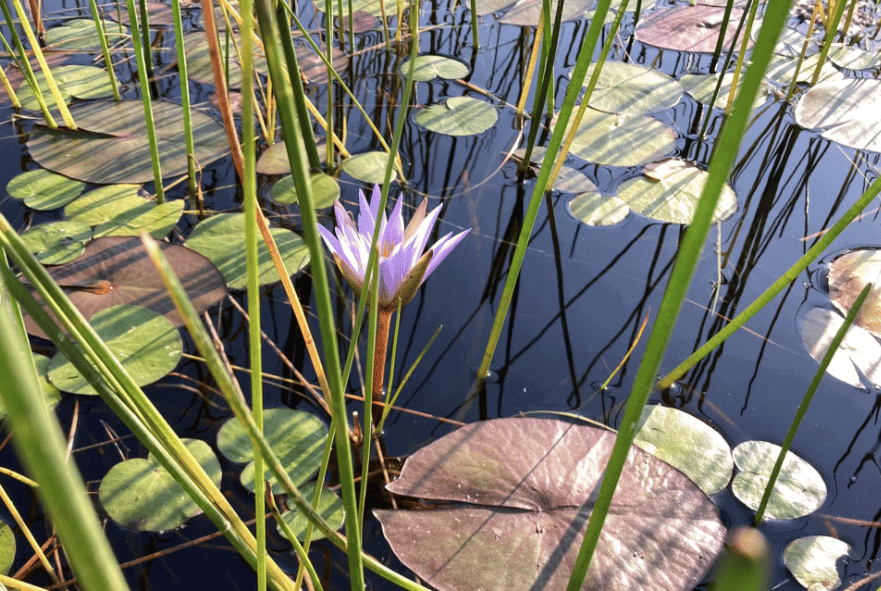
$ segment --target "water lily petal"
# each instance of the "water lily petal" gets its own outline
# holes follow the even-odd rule
[[[439,205],[430,212],[422,221],[417,229],[415,234],[412,239],[416,250],[411,262],[414,264],[425,248],[440,212],[442,206]]]
[[[395,299],[397,295],[405,274],[408,269],[399,264],[395,259],[381,258],[379,265],[379,271],[381,280],[379,286],[379,304],[383,307],[389,307]]]
[[[341,251],[341,246],[339,241],[333,233],[322,226],[318,224],[318,229],[319,233],[332,254],[336,254]]]
[[[447,235],[433,245],[431,249],[434,255],[425,273],[425,278],[427,278],[440,263],[464,237],[470,232],[470,228],[451,237]]]
[[[389,254],[395,246],[401,244],[404,240],[404,225],[402,213],[403,200],[399,197],[393,209],[387,226],[382,237],[381,253],[385,256],[389,256]]]
[[[404,241],[409,241],[417,232],[426,216],[428,198],[424,198],[414,212],[406,228],[404,236]]]
[[[372,237],[375,228],[376,216],[367,200],[363,191],[359,189],[359,205],[358,232],[363,236]],[[376,202],[378,208],[378,199]]]

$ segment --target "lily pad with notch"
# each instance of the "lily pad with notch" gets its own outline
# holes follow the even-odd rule
[[[95,331],[104,341],[136,383],[142,386],[159,380],[174,369],[182,356],[182,342],[178,331],[169,320],[157,312],[140,306],[125,305],[106,308],[94,314],[89,321]],[[59,352],[51,360],[47,374],[49,381],[60,390],[78,394],[95,395],[96,391],[64,354]]]
[[[330,208],[340,195],[340,187],[335,178],[324,173],[314,173],[310,178],[316,209]],[[275,183],[270,191],[270,196],[274,202],[285,205],[298,203],[298,196],[294,184],[292,175],[288,175]]]
[[[31,252],[35,254],[38,260],[45,265],[57,265],[72,261],[83,254],[85,250],[85,245],[92,237],[92,230],[88,225],[74,221],[59,221],[34,226],[22,233],[21,237],[23,242]]]
[[[11,197],[22,199],[26,206],[38,210],[52,210],[62,207],[79,196],[85,188],[85,183],[44,169],[37,169],[24,172],[14,177],[7,183],[6,190]]]
[[[856,388],[867,389],[881,386],[881,344],[866,330],[859,326],[853,325],[847,331],[827,370],[830,375]],[[818,362],[824,357],[835,335],[843,324],[844,318],[834,311],[821,308],[813,308],[805,314],[801,326],[802,341],[810,356]],[[864,378],[870,383],[864,384]]]
[[[97,184],[140,183],[153,181],[153,175],[143,107],[141,101],[102,102],[98,101],[72,106],[71,113],[80,129],[76,130],[35,127],[27,144],[32,157],[43,167],[76,179]],[[157,100],[152,106],[162,172],[166,176],[186,175],[188,163],[181,106]],[[194,158],[203,167],[226,155],[229,149],[223,127],[208,115],[193,110],[191,114],[192,129],[195,143]]]
[[[837,66],[853,70],[865,70],[881,68],[881,55],[878,51],[871,52],[852,46],[836,45],[834,44],[828,56],[830,60]]]
[[[106,511],[114,521],[125,527],[141,531],[165,531],[177,528],[202,511],[167,471],[151,454],[146,458],[135,458],[126,460],[113,466],[101,481],[98,496]],[[222,475],[221,466],[210,446],[203,441],[195,439],[182,439],[184,444],[215,485],[220,486]]]
[[[455,136],[477,135],[493,127],[498,119],[498,112],[492,105],[484,101],[470,97],[449,97],[443,104],[433,104],[417,112],[414,118],[417,124],[432,132]]]
[[[463,78],[469,74],[469,67],[459,60],[439,55],[420,55],[415,58],[413,81],[427,82],[435,78],[446,79],[456,79]],[[409,71],[410,61],[406,59],[398,69],[402,78],[406,78]]]
[[[816,535],[797,539],[788,544],[784,552],[784,563],[799,583],[810,591],[831,591],[839,587],[841,583],[837,570],[836,564],[840,558],[846,556],[850,550],[850,546],[842,540],[828,536]]]
[[[100,237],[87,244],[83,255],[70,263],[47,268],[48,272],[87,320],[97,312],[112,306],[130,304],[147,307],[169,319],[174,326],[182,326],[183,322],[160,277],[138,237]],[[223,277],[209,259],[197,252],[180,245],[159,241],[159,247],[180,279],[194,307],[200,313],[221,300],[227,293]],[[45,334],[30,317],[26,315],[25,322],[28,333],[45,338]]]
[[[230,289],[244,289],[247,281],[247,264],[244,246],[245,240],[245,214],[217,214],[199,223],[190,234],[186,242],[187,247],[201,253],[213,263],[224,277]],[[288,273],[295,274],[301,270],[309,263],[310,257],[308,248],[302,238],[290,230],[281,228],[270,228],[270,232],[274,239]],[[258,245],[259,284],[270,284],[279,280],[274,264],[268,249],[263,240],[259,238]]]
[[[591,426],[538,418],[509,418],[472,423],[427,445],[408,458],[399,478],[386,487],[395,494],[450,503],[427,510],[374,510],[396,556],[432,587],[445,591],[485,588],[512,591],[565,588],[573,566],[615,438],[613,433]],[[693,482],[673,467],[635,447],[630,452],[585,582],[585,589],[666,591],[691,590],[702,578],[722,548],[725,530],[715,506]]]
[[[675,131],[656,119],[646,116],[629,117],[621,115],[604,113],[588,107],[579,126],[569,153],[590,162],[610,166],[637,166],[663,157],[675,151],[677,135]]]
[[[769,65],[765,72],[765,78],[781,86],[789,86],[794,76],[797,82],[809,83],[812,79],[821,55],[818,53],[807,57],[803,60],[796,75],[796,69],[799,65],[797,57],[791,57],[776,55],[772,57]],[[844,81],[844,75],[828,62],[823,62],[818,82],[837,81]]]

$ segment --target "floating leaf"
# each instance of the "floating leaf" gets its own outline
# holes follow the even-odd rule
[[[840,67],[854,70],[873,69],[881,67],[881,53],[865,51],[857,47],[838,45],[834,45],[827,57],[835,64]]]
[[[323,209],[332,206],[335,200],[339,199],[340,189],[336,179],[324,173],[315,173],[310,176],[316,209]],[[289,175],[281,179],[274,184],[270,192],[272,200],[280,204],[287,204],[298,203],[298,198],[293,181],[293,177]]]
[[[589,426],[535,418],[495,419],[467,425],[419,450],[406,460],[401,477],[386,487],[393,493],[455,503],[428,511],[375,510],[391,547],[399,559],[433,587],[441,590],[494,589],[513,591],[532,589],[563,589],[567,584],[615,437],[611,432]],[[721,549],[725,531],[714,505],[684,474],[637,448],[631,449],[583,588],[587,589],[663,591],[691,590],[701,579]]]
[[[618,196],[604,196],[597,192],[590,192],[578,195],[569,202],[569,208],[574,217],[589,225],[596,226],[607,226],[616,224],[625,219],[630,209]]]
[[[113,90],[106,71],[96,67],[80,65],[63,65],[50,69],[53,77],[65,102],[69,102],[71,98],[88,99],[106,98],[113,96]],[[24,83],[18,87],[18,97],[23,108],[36,111],[40,109],[39,103],[30,86]],[[53,104],[50,93],[50,88],[42,71],[38,70],[34,72],[39,88],[49,104]]]
[[[563,166],[554,181],[552,189],[557,191],[575,193],[586,192],[596,190],[594,183],[581,171],[567,166]]]
[[[416,57],[413,78],[414,81],[429,81],[435,78],[448,79],[455,79],[462,78],[468,75],[469,69],[467,65],[458,60],[438,55],[421,55]],[[400,66],[399,70],[402,77],[406,77],[409,71],[409,60],[407,60]]]
[[[693,6],[683,6],[658,11],[642,18],[635,32],[635,37],[640,42],[657,47],[682,51],[712,53],[715,49],[720,32],[725,10],[723,7],[697,5]],[[730,47],[743,11],[739,8],[734,8],[731,13],[723,44],[723,50]]]
[[[328,524],[338,530],[342,525],[344,520],[344,506],[339,496],[333,491],[323,488],[316,510]],[[311,521],[292,505],[290,510],[282,513],[282,517],[299,541],[304,541],[306,532]],[[310,482],[302,486],[300,490],[305,498],[312,502],[315,492],[315,483]],[[321,539],[325,537],[323,533],[313,528],[312,540]],[[282,536],[287,537],[281,527],[277,526],[278,531]]]
[[[326,84],[328,80],[327,75],[327,68],[323,59],[316,54],[309,45],[303,44],[299,44],[296,49],[297,60],[301,72],[309,82],[316,84]],[[332,57],[331,62],[335,71],[340,72],[345,70],[348,64],[348,57],[343,51],[336,47],[332,47],[331,53]],[[326,50],[324,46],[320,46],[323,55],[326,56]]]
[[[821,135],[828,140],[858,149],[881,152],[881,120],[877,115],[881,106],[881,80],[869,79],[846,79],[837,81],[828,81],[809,89],[801,98],[795,109],[795,121],[803,127],[820,131]]]
[[[596,86],[589,100],[589,105],[600,111],[634,116],[648,114],[666,109],[678,103],[683,94],[683,89],[679,82],[663,73],[638,64],[619,62],[606,62],[603,66]],[[585,87],[592,73],[592,66],[585,78]]]
[[[774,53],[780,55],[788,57],[796,57],[800,55],[804,46],[805,34],[797,29],[785,26],[774,48]],[[756,42],[759,33],[763,24],[762,19],[756,19],[751,34],[751,39]],[[818,46],[815,40],[811,38],[808,43],[808,47],[806,55],[812,55],[818,52]]]
[[[48,29],[45,34],[46,43],[56,49],[61,49],[81,51],[96,51],[101,49],[100,39],[93,19],[71,19],[62,25]],[[120,27],[118,23],[104,19],[101,23],[106,33],[108,43],[112,45],[129,36],[128,27]]]
[[[590,162],[611,166],[635,166],[661,158],[673,152],[676,147],[676,133],[658,120],[645,116],[627,117],[619,115],[604,113],[588,108],[581,122],[571,147],[570,153]]]
[[[133,304],[150,308],[169,319],[174,326],[183,326],[183,321],[138,237],[102,237],[87,244],[83,255],[74,261],[47,269],[52,278],[57,282],[87,320],[98,311],[116,305]],[[159,241],[159,247],[180,279],[194,307],[200,313],[219,301],[227,293],[223,278],[211,262],[204,256],[186,247]],[[28,333],[47,338],[30,317],[25,317]]]
[[[446,100],[444,104],[433,104],[416,113],[414,119],[419,125],[433,132],[456,136],[476,135],[489,129],[497,122],[498,114],[495,107],[484,101],[469,97],[451,97]]]
[[[138,385],[145,385],[157,381],[175,368],[182,355],[182,343],[178,331],[167,318],[148,308],[127,305],[109,307],[94,314],[88,321]],[[63,391],[79,394],[96,394],[97,392],[62,353],[57,353],[51,360],[47,375],[51,383]]]
[[[844,541],[832,537],[816,535],[800,538],[788,544],[784,552],[784,562],[798,582],[810,591],[831,591],[840,586],[841,582],[838,575],[836,564],[839,558],[847,555],[851,547]]]
[[[519,0],[501,17],[500,22],[504,24],[523,26],[537,26],[540,18],[542,0]],[[569,21],[574,20],[582,16],[594,2],[590,0],[566,0],[563,9],[562,21]],[[558,0],[551,0],[551,13],[556,14]],[[483,0],[480,4],[484,4]]]
[[[386,14],[391,15],[396,14],[396,3],[392,0],[352,0],[351,7],[353,14],[356,12],[364,12],[378,17],[382,16],[384,9]],[[324,13],[324,3],[318,2],[315,6],[320,12]]]
[[[201,222],[194,228],[186,242],[187,247],[199,252],[211,260],[221,273],[231,289],[244,289],[247,281],[245,244],[245,214],[217,214]],[[309,263],[309,255],[308,248],[300,237],[290,230],[279,228],[270,229],[288,273],[295,274]],[[269,284],[279,280],[274,264],[265,243],[260,239],[258,247],[259,280],[261,284]]]
[[[122,526],[142,531],[164,531],[176,528],[203,511],[198,506],[158,461],[150,454],[147,459],[139,458],[129,459],[113,466],[101,482],[98,493],[100,501],[111,518]],[[220,485],[222,474],[221,466],[210,446],[203,441],[194,439],[182,439],[184,444],[216,486]]]
[[[24,232],[21,236],[23,242],[30,251],[45,265],[59,265],[73,260],[83,254],[86,242],[92,238],[92,231],[88,225],[74,221],[61,221],[37,225]]]
[[[773,56],[765,73],[766,78],[782,86],[789,86],[795,74],[798,63],[798,57],[777,56]],[[821,54],[815,54],[804,59],[798,72],[797,82],[810,83]],[[845,78],[834,66],[825,61],[821,68],[820,82],[835,80],[839,81]]]
[[[381,151],[372,151],[353,155],[342,162],[342,169],[352,177],[365,183],[378,184],[384,181],[385,170],[389,157],[388,153]],[[393,181],[397,176],[393,167],[391,177]]]
[[[52,172],[44,169],[37,169],[22,173],[14,177],[7,183],[6,190],[11,197],[22,199],[25,205],[35,210],[53,210],[65,205],[80,195],[85,187],[85,183]]]
[[[618,196],[632,209],[641,215],[667,223],[688,224],[692,222],[696,208],[709,174],[690,164],[667,175],[663,180],[653,181],[641,176],[622,183],[618,189]],[[713,221],[721,221],[732,215],[737,210],[737,201],[733,190],[726,184],[723,189],[714,213]]]
[[[816,469],[790,451],[788,451],[766,508],[765,517],[773,519],[794,519],[810,514],[821,506],[826,497],[826,488],[822,478]],[[781,450],[780,446],[768,442],[758,441],[746,441],[735,447],[733,451],[734,461],[740,471],[736,474],[732,483],[732,492],[742,502],[753,510],[757,509],[760,503],[774,465]]]
[[[684,76],[679,80],[685,91],[697,101],[709,105],[719,79],[717,74],[689,74]],[[714,108],[725,108],[728,102],[734,76],[734,72],[724,74],[721,89],[713,105]],[[759,106],[768,98],[768,84],[763,83],[753,103],[753,109]],[[744,77],[740,76],[738,80],[738,88],[740,88]]]
[[[207,36],[203,31],[192,31],[184,34],[184,45],[186,49],[187,63],[187,73],[189,78],[207,84],[214,84],[214,78]],[[241,67],[238,55],[235,51],[235,45],[241,47],[241,41],[239,31],[234,31],[229,45],[231,54],[228,62],[225,58],[225,33],[221,33],[220,50],[225,63],[229,64],[228,71],[228,89],[240,89],[242,85],[241,76]],[[265,73],[267,69],[266,58],[259,47],[254,47],[254,69],[259,73]]]
[[[42,166],[70,177],[99,184],[152,182],[153,176],[142,103],[138,101],[116,102],[91,102],[73,106],[70,111],[81,130],[37,128],[32,131],[27,145],[33,158]],[[186,174],[188,161],[185,144],[182,109],[179,105],[161,101],[153,102],[154,124],[163,173],[166,177]],[[191,117],[195,148],[194,158],[202,167],[228,154],[229,149],[223,127],[208,115],[193,111]]]
[[[858,388],[866,388],[861,379],[860,373],[866,376],[872,386],[881,386],[881,346],[871,334],[862,327],[851,325],[827,369],[827,373],[844,382]],[[833,311],[814,307],[806,314],[802,324],[801,333],[802,341],[811,357],[819,362],[825,355],[835,335],[842,325],[844,319]]]
[[[295,485],[300,486],[316,474],[320,466],[327,434],[327,430],[324,424],[312,414],[288,408],[271,408],[264,411],[264,431],[271,447],[287,471]],[[228,459],[235,462],[249,462],[242,472],[240,479],[244,487],[253,492],[254,482],[253,447],[245,429],[237,419],[233,418],[225,423],[218,432],[217,448]],[[282,493],[283,489],[274,476],[266,475],[272,484],[275,495]]]
[[[148,0],[142,3],[146,6],[148,17],[148,22],[151,27],[170,27],[174,25],[173,11],[170,5],[165,3]],[[130,25],[128,10],[120,11],[121,22],[126,25]],[[115,20],[116,12],[110,10],[109,17]]]
[[[702,421],[678,409],[659,406],[647,406],[643,411],[634,444],[683,472],[708,495],[714,494],[726,487],[731,477],[734,465],[729,446],[723,437],[714,429]]]
[[[364,33],[371,30],[376,26],[377,18],[372,14],[362,11],[353,11],[352,15],[354,24],[350,28],[350,24],[348,14],[343,16],[342,23],[343,30],[347,32],[351,29],[356,34]]]
[[[857,314],[854,323],[881,338],[881,250],[856,250],[838,257],[829,264],[828,283],[831,301],[842,314],[847,315],[863,288],[870,283],[874,284],[870,293]]]
[[[16,544],[15,535],[12,529],[5,521],[0,527],[0,574],[8,574],[14,561],[16,552]]]
[[[86,193],[69,204],[65,208],[65,214],[71,220],[95,226],[94,233],[95,237],[108,236],[137,236],[141,230],[147,231],[153,238],[160,239],[169,233],[177,223],[184,209],[184,201],[179,199],[167,201],[160,204],[139,195],[140,185],[109,185]]]

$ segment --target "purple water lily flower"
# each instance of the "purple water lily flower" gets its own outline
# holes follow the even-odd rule
[[[455,235],[449,232],[423,253],[440,211],[441,205],[427,213],[427,199],[423,199],[405,229],[402,213],[402,201],[399,197],[389,219],[383,212],[377,246],[379,250],[379,306],[385,310],[396,309],[399,299],[403,306],[413,299],[417,290],[424,281],[471,229],[466,230]],[[337,225],[335,234],[320,225],[319,230],[337,265],[356,293],[360,296],[364,281],[374,229],[379,215],[380,187],[374,186],[369,205],[363,191],[359,191],[360,207],[357,228],[352,218],[338,200],[334,205]]]

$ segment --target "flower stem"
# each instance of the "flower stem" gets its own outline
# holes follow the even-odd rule
[[[374,402],[381,401],[383,397],[383,387],[389,336],[391,325],[391,320],[394,309],[384,310],[381,307],[378,312],[376,339],[374,358],[373,374],[372,397]],[[377,421],[382,414],[382,409],[378,405],[373,407],[374,420]]]

